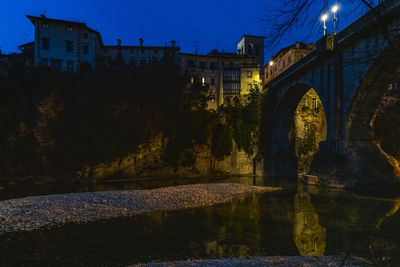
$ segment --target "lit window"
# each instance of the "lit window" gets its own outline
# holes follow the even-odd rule
[[[247,77],[251,78],[252,76],[252,71],[248,71],[247,73]]]
[[[203,86],[205,85],[205,77],[202,77],[201,81]]]
[[[317,102],[316,98],[313,98],[312,101],[313,109],[316,110],[317,108]]]
[[[73,31],[73,27],[71,26],[67,26],[66,29],[68,32],[72,32]]]
[[[194,82],[194,77],[192,75],[191,80],[191,84],[195,83]]]
[[[49,24],[47,23],[43,23],[42,26],[44,28],[49,28]]]
[[[252,84],[248,84],[247,89],[250,90],[252,89]]]

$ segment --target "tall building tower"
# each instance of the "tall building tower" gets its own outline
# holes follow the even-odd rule
[[[260,36],[258,36],[244,35],[238,43],[237,46],[237,53],[254,57],[256,59],[256,63],[260,65],[260,70],[263,68],[264,64],[264,37]]]

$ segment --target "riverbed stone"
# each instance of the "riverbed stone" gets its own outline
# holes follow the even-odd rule
[[[90,192],[27,197],[23,198],[0,201],[0,234],[18,231],[29,231],[58,226],[69,223],[82,223],[109,219],[114,218],[131,216],[158,211],[178,210],[192,208],[210,206],[227,202],[235,198],[250,194],[276,191],[280,188],[262,187],[230,183],[224,184],[203,184],[187,185],[154,189],[150,190],[135,190],[100,192]]]
[[[270,256],[268,257],[235,258],[219,259],[191,260],[168,262],[153,262],[144,264],[132,265],[138,267],[182,267],[186,266],[195,267],[216,266],[220,267],[237,266],[274,266],[297,267],[307,267],[305,266],[321,267],[348,266],[346,267],[355,266],[373,266],[370,262],[360,258],[347,258],[344,256],[315,256],[311,257],[307,256]]]

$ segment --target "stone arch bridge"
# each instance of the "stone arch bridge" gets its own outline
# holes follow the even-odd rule
[[[400,0],[387,0],[381,5],[370,11],[336,35],[326,35],[317,42],[318,48],[264,86],[266,92],[263,110],[262,147],[264,154],[264,168],[266,174],[296,174],[296,158],[289,140],[289,134],[294,112],[300,100],[311,87],[316,91],[320,98],[325,112],[327,124],[327,140],[319,144],[320,149],[312,164],[311,172],[320,175],[327,175],[333,178],[364,183],[390,178],[400,174],[397,163],[374,142],[372,125],[376,111],[384,94],[399,74],[400,64]]]

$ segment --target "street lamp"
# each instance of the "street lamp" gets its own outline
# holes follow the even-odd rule
[[[328,17],[328,16],[327,14],[323,14],[321,18],[321,19],[323,22],[323,28],[324,34],[323,34],[325,37],[326,33],[326,29],[327,29],[326,25],[326,21]]]
[[[338,10],[339,6],[338,5],[334,5],[331,10],[333,13],[333,18],[334,30],[334,34],[336,34],[336,23],[337,19],[336,14]]]

